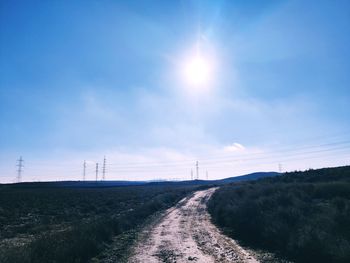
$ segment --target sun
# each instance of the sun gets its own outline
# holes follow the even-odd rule
[[[185,61],[184,66],[184,76],[186,80],[186,82],[192,86],[200,87],[209,84],[211,77],[212,72],[212,68],[209,59],[205,58],[203,55],[197,54],[195,56],[191,57]]]

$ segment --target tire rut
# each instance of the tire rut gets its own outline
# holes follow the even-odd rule
[[[206,206],[209,199],[216,189],[215,187],[207,190],[197,191],[191,196],[182,200],[175,206],[167,210],[163,217],[159,221],[149,228],[144,230],[139,241],[134,248],[133,254],[128,261],[132,263],[146,262],[150,263],[167,262],[171,263],[188,262],[241,262],[254,263],[258,262],[251,254],[238,245],[235,241],[221,233],[216,226],[211,223],[210,216],[207,211]]]

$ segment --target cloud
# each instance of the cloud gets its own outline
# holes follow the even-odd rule
[[[231,152],[241,151],[245,150],[245,148],[242,144],[236,143],[234,143],[230,145],[224,147],[224,151]]]

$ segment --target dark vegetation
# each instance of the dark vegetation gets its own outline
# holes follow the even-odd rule
[[[252,173],[244,175],[232,177],[227,178],[215,181],[218,184],[224,184],[243,181],[248,181],[255,180],[267,177],[272,177],[280,175],[280,173],[274,172],[254,172],[256,173]]]
[[[176,184],[172,184],[114,187],[103,188],[99,187],[90,188],[74,187],[55,187],[55,184],[31,184],[9,185],[0,185],[0,262],[48,262],[87,262],[92,258],[98,256],[111,243],[123,248],[120,253],[126,252],[124,244],[114,244],[126,240],[118,237],[144,223],[147,218],[156,213],[173,205],[196,188],[196,186],[187,186]],[[117,259],[124,255],[115,255]]]
[[[297,262],[350,262],[350,166],[345,167],[331,168],[288,173],[281,176],[266,178],[260,180],[224,186],[215,193],[209,203],[209,210],[215,223],[229,235],[239,240],[242,244],[274,252],[278,255]]]

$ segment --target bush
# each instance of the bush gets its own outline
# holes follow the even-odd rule
[[[327,169],[313,170],[302,172],[288,173],[283,176],[262,179],[257,181],[225,186],[215,192],[209,203],[209,211],[215,223],[229,235],[246,245],[271,251],[297,262],[310,262],[311,258],[315,262],[350,262],[350,167],[340,167]]]

